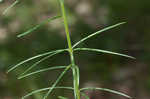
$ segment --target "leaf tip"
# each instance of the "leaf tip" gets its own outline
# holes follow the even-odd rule
[[[23,36],[24,35],[20,34],[16,36],[19,38]]]
[[[22,77],[17,77],[18,80],[22,79]]]
[[[118,23],[118,25],[122,25],[128,23],[126,22],[122,22]]]
[[[128,95],[126,97],[130,99],[134,99],[134,98]]]
[[[133,56],[132,59],[136,60],[135,56],[134,58]]]
[[[130,58],[135,60],[136,58],[132,56],[127,56]]]
[[[16,78],[19,80],[22,79],[26,77],[26,75],[22,75],[22,74]]]

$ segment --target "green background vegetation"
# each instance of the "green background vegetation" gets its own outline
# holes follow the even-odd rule
[[[93,86],[104,87],[114,89],[119,91],[124,92],[137,99],[150,99],[150,80],[149,76],[150,72],[150,68],[149,64],[150,54],[149,52],[150,48],[149,44],[150,42],[150,11],[150,0],[81,0],[65,0],[68,16],[69,25],[72,39],[73,43],[100,29],[123,21],[127,22],[126,24],[116,28],[103,33],[96,37],[94,37],[85,42],[79,46],[84,47],[103,49],[126,54],[133,56],[137,58],[136,60],[131,60],[126,58],[113,55],[92,53],[94,52],[75,53],[76,62],[80,67],[81,76],[80,80],[82,82],[80,87],[89,86]],[[20,61],[38,54],[48,51],[65,48],[67,47],[67,43],[63,27],[62,20],[58,19],[41,27],[30,34],[22,38],[17,38],[16,35],[25,31],[46,19],[53,16],[58,15],[60,12],[59,6],[57,0],[21,0],[16,6],[12,8],[3,16],[2,12],[15,1],[5,0],[0,5],[0,99],[19,99],[19,98],[32,90],[49,86],[54,82],[61,72],[58,70],[44,73],[21,80],[17,80],[17,75],[21,73],[33,63],[33,62],[26,64],[20,68],[8,74],[5,73],[9,68]],[[37,66],[34,70],[51,66],[55,66],[69,63],[69,57],[64,53],[51,58],[43,63]],[[97,99],[101,98],[108,99],[125,99],[122,97],[107,93],[94,91],[88,91],[87,94],[93,99]],[[52,95],[52,99],[56,99],[58,95],[68,96],[72,99],[73,95],[71,91],[61,90],[55,90]],[[67,73],[64,78],[59,84],[60,85],[72,86],[72,73]],[[41,99],[41,94],[37,94],[28,99]]]

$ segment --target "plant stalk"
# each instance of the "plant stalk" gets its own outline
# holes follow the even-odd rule
[[[76,68],[79,68],[77,67],[76,67],[74,59],[74,56],[71,42],[69,30],[68,25],[66,14],[64,4],[64,0],[59,0],[61,8],[62,16],[63,18],[65,31],[67,39],[68,45],[68,49],[69,53],[72,66],[73,78],[74,91],[74,95],[75,99],[80,99],[80,95],[79,84],[79,76],[77,72],[78,72]]]

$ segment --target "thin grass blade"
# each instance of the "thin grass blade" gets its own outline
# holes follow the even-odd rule
[[[18,2],[19,4],[19,0],[17,0],[13,3],[3,11],[2,15],[3,13],[3,15],[7,13],[9,9],[10,9],[16,5]]]
[[[47,71],[52,70],[59,69],[66,68],[66,66],[56,66],[54,67],[47,68],[39,70],[38,70],[34,72],[29,73],[18,77],[18,79],[21,79],[35,74]]]
[[[90,99],[85,93],[81,92],[81,95],[85,97],[85,99]]]
[[[26,35],[32,32],[43,25],[47,23],[56,19],[60,18],[62,16],[55,16],[50,18],[49,18],[46,20],[35,26],[25,32],[18,35],[17,37],[21,37]]]
[[[78,97],[80,96],[78,96],[80,92],[78,92],[79,90],[78,91],[79,85],[79,78],[80,80],[79,73],[79,69],[77,65],[73,65],[72,68],[73,78],[74,90],[75,88],[74,93],[74,95],[75,99]]]
[[[72,48],[76,47],[78,45],[84,41],[90,38],[103,32],[111,29],[119,26],[126,23],[127,22],[122,22],[117,24],[116,24],[105,28],[94,33],[93,33],[90,35],[82,39],[76,43],[74,44]]]
[[[134,57],[127,55],[118,53],[105,50],[98,49],[88,48],[77,48],[73,50],[76,51],[90,51],[104,53],[111,54],[125,57],[133,59],[136,59]]]
[[[53,88],[51,87],[47,87],[49,88],[44,88],[33,91],[22,97],[22,99],[24,99],[28,97],[33,95],[34,94],[45,91]],[[71,87],[55,87],[52,89],[66,89],[73,90],[73,88]]]
[[[75,85],[76,87],[76,81],[77,77],[76,74],[76,70],[75,66],[72,66],[72,70],[73,78],[74,92],[74,99],[77,99],[77,94],[76,89]]]
[[[39,64],[49,58],[57,54],[62,52],[63,51],[58,51],[56,52],[55,52],[43,58],[35,63],[22,73],[20,76],[24,75],[26,73]]]
[[[51,89],[49,89],[45,96],[44,95],[43,99],[47,99],[47,98],[49,95],[53,90],[56,86],[57,84],[68,70],[70,69],[71,65],[70,65],[66,67],[64,71],[63,71],[55,82],[52,86]]]
[[[55,53],[52,54],[47,56],[38,61],[31,66],[20,75],[20,76],[23,75],[36,66],[42,62],[55,54]]]
[[[7,73],[8,73],[13,70],[17,68],[21,65],[25,63],[34,59],[48,55],[53,53],[60,52],[67,51],[67,49],[60,49],[62,50],[57,50],[48,52],[34,56],[35,57],[32,57],[20,62],[8,70]]]
[[[77,80],[79,86],[80,80],[80,73],[79,68],[76,64],[75,68],[76,68]]]
[[[112,93],[123,96],[127,98],[131,98],[129,99],[133,98],[129,96],[121,92],[120,92],[113,90],[105,88],[96,88],[92,87],[94,88],[90,87],[88,88],[84,88],[80,89],[80,91],[89,90],[97,90],[104,91]]]
[[[69,99],[67,97],[59,96],[57,97],[60,99]]]

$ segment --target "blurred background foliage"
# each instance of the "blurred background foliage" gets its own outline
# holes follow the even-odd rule
[[[76,53],[75,54],[76,63],[79,65],[81,74],[81,83],[80,87],[89,86],[93,86],[104,87],[114,89],[128,94],[137,99],[150,99],[150,65],[149,67],[150,61],[150,51],[149,53],[150,47],[149,45],[150,41],[150,1],[148,0],[65,0],[70,30],[73,43],[90,34],[98,30],[110,25],[123,21],[127,22],[126,24],[111,30],[104,32],[100,35],[92,38],[80,45],[82,47],[86,47],[102,49],[118,52],[126,54],[133,56],[137,58],[136,60],[132,60],[117,56],[105,54],[100,54],[88,52]],[[0,99],[18,99],[22,96],[31,91],[39,88],[48,87],[55,81],[59,74],[60,74],[61,70],[57,70],[44,73],[21,80],[17,80],[17,76],[37,60],[28,63],[24,65],[20,68],[8,74],[5,73],[9,68],[20,61],[38,54],[44,52],[62,48],[66,48],[67,46],[62,20],[58,19],[41,27],[30,34],[22,38],[17,38],[16,35],[20,33],[24,32],[37,24],[50,17],[61,14],[60,13],[59,5],[57,0],[21,0],[16,6],[12,8],[4,15],[2,14],[5,9],[12,4],[16,0],[3,0],[0,4]],[[67,65],[69,62],[69,58],[66,53],[62,53],[42,63],[32,70],[34,71],[41,68],[45,68],[50,66]],[[126,99],[122,97],[107,93],[94,91],[87,91],[86,94],[92,99]],[[71,91],[61,90],[55,90],[50,97],[52,99],[57,99],[57,96],[61,95],[65,96],[69,96],[71,99],[73,95]],[[71,86],[72,84],[72,73],[67,73],[64,78],[58,85]],[[42,99],[41,96],[44,93],[39,93],[28,99]],[[83,96],[82,99],[86,99]]]

